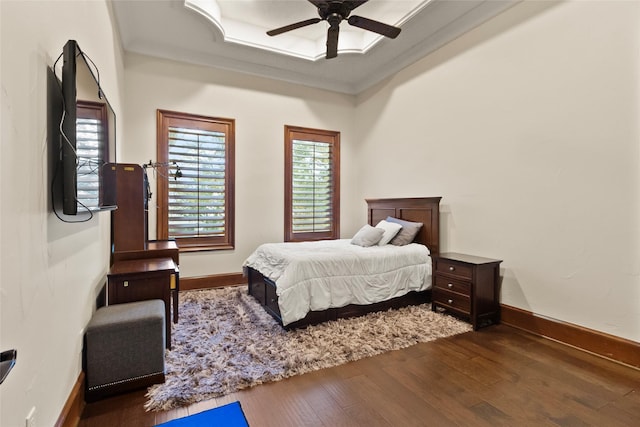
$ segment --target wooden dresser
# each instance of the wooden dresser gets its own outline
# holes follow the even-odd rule
[[[135,164],[118,164],[116,172],[118,208],[112,212],[111,227],[112,243],[111,266],[109,273],[107,304],[114,304],[144,299],[159,298],[165,301],[168,325],[171,311],[174,324],[178,322],[179,262],[179,248],[174,240],[148,240],[146,201],[147,194],[143,168]],[[170,343],[170,338],[167,334],[167,342]]]
[[[454,253],[443,253],[433,256],[434,266],[433,271],[432,310],[449,311],[467,319],[472,323],[474,330],[487,325],[499,323],[500,316],[499,299],[499,265],[503,261],[464,254]]]

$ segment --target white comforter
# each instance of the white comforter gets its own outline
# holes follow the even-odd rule
[[[326,241],[291,243],[271,243],[260,245],[242,266],[257,270],[277,284],[276,290],[283,324],[286,325],[305,317],[308,312],[340,307],[350,304],[359,304],[363,305],[387,300],[414,291],[424,290],[431,287],[431,260],[427,246],[414,243],[401,247],[391,245],[367,247],[361,247],[350,243],[350,238]]]

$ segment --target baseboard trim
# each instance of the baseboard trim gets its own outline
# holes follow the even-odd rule
[[[241,273],[225,273],[227,274],[210,275],[206,276],[194,277],[180,278],[180,291],[223,287],[227,286],[243,284],[247,284],[247,278]]]
[[[640,369],[640,343],[554,319],[543,316],[518,308],[501,304],[501,323],[518,328],[537,335],[547,337],[620,363]]]
[[[79,425],[84,405],[84,373],[82,370],[69,396],[55,425],[55,427],[75,427]]]

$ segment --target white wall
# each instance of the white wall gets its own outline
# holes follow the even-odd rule
[[[282,241],[284,234],[284,125],[291,125],[333,130],[341,132],[342,230],[349,234],[354,227],[352,221],[366,222],[366,204],[355,193],[353,185],[356,169],[352,166],[357,163],[353,149],[353,97],[231,72],[184,64],[128,53],[125,58],[126,70],[126,98],[125,113],[128,121],[125,130],[127,143],[122,151],[121,161],[141,164],[156,159],[156,110],[161,109],[234,119],[236,124],[235,195],[235,250],[180,254],[181,277],[203,276],[221,273],[233,273],[242,271],[242,263],[259,244],[270,241]],[[155,214],[156,198],[154,193],[150,206],[150,235],[154,237],[156,228]],[[149,169],[152,192],[157,193],[153,176]]]
[[[103,1],[2,1],[0,2],[2,107],[1,114],[0,177],[0,278],[0,350],[16,348],[18,352],[17,364],[0,388],[0,426],[24,426],[27,413],[35,406],[36,426],[54,426],[81,370],[82,332],[94,309],[98,289],[104,282],[108,265],[109,243],[109,214],[100,214],[86,224],[65,224],[58,220],[50,210],[47,122],[47,68],[53,65],[68,39],[75,39],[100,69],[103,87],[120,120],[121,81],[123,69],[120,49],[113,32],[108,5]]]
[[[640,342],[639,161],[640,2],[579,2],[524,2],[392,77],[389,81],[360,96],[356,109],[360,162],[368,166],[359,177],[363,196],[442,196],[442,249],[504,259],[501,303]]]

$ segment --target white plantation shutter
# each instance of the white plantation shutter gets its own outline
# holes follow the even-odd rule
[[[182,176],[178,179],[169,178],[169,238],[215,236],[223,236],[225,232],[226,209],[225,204],[225,181],[226,174],[225,133],[174,127],[169,127],[169,163],[175,162],[181,168]]]
[[[88,209],[98,209],[100,200],[99,171],[106,157],[104,141],[106,141],[104,135],[107,125],[105,121],[106,113],[104,104],[98,104],[90,102],[78,101],[76,124],[77,188],[77,204],[79,213]]]
[[[333,185],[332,176],[332,144],[321,142],[293,140],[292,171],[292,229],[293,233],[312,232],[330,232],[332,225],[332,189]]]
[[[285,126],[285,215],[285,241],[294,241],[334,239],[339,237],[339,132]]]
[[[101,131],[101,125],[98,119],[85,119],[77,118],[77,125],[76,149],[77,159],[77,197],[78,211],[80,212],[87,208],[92,209],[97,208],[99,203],[99,181],[98,177],[99,163],[99,154],[101,149],[99,135]]]
[[[220,249],[233,249],[234,221],[234,121],[230,119],[223,119],[159,110],[158,115],[158,162],[167,165],[166,173],[158,174],[158,210],[157,233],[159,239],[176,239],[181,251]],[[180,176],[175,175],[179,167]]]

